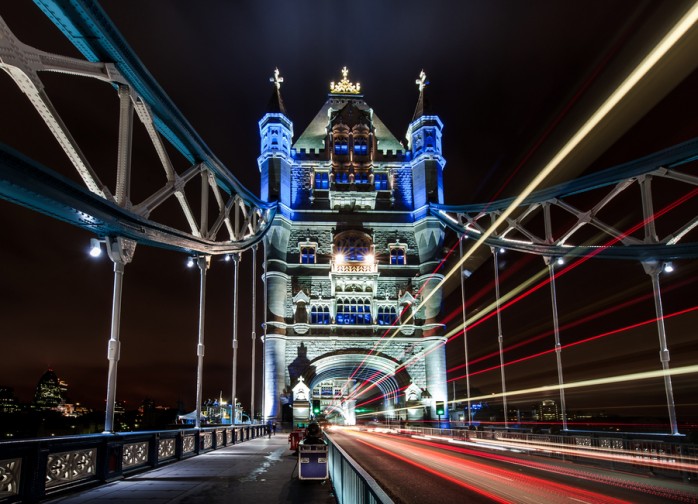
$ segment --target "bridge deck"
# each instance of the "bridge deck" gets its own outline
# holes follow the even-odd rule
[[[304,481],[298,479],[297,457],[289,449],[287,434],[278,433],[270,439],[264,437],[227,447],[132,476],[121,480],[48,501],[52,503],[75,504],[111,502],[128,504],[213,503],[248,502],[267,503],[304,503],[335,504],[330,482]]]

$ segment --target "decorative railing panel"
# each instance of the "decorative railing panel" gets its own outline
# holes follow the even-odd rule
[[[123,469],[127,469],[133,467],[146,464],[148,461],[148,454],[149,442],[140,442],[138,443],[131,443],[125,444],[123,449],[122,464]]]
[[[224,445],[224,431],[220,430],[215,431],[216,439],[216,447],[220,447]]]
[[[183,437],[182,446],[182,453],[185,454],[190,453],[195,451],[196,444],[195,442],[196,438],[195,435],[187,435]]]
[[[18,495],[19,491],[21,470],[21,459],[17,458],[14,459],[0,460],[0,499],[7,498]]]
[[[211,432],[204,432],[200,434],[201,444],[202,449],[207,450],[211,449],[213,444],[213,437]]]
[[[95,477],[96,473],[96,462],[97,450],[94,448],[91,449],[49,454],[46,469],[46,489],[82,480],[86,480]]]
[[[158,442],[158,461],[166,460],[174,457],[176,453],[176,443],[174,438],[167,438],[165,439],[160,439]]]

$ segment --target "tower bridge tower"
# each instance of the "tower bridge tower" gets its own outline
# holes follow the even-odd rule
[[[332,83],[324,105],[294,143],[292,122],[287,116],[280,89],[282,80],[276,70],[267,114],[260,120],[261,152],[258,159],[262,198],[279,201],[279,209],[265,240],[266,268],[264,277],[267,299],[265,350],[265,419],[289,420],[292,390],[302,378],[314,400],[340,414],[348,424],[355,420],[354,406],[379,393],[383,398],[376,409],[396,418],[392,411],[400,407],[399,417],[411,420],[437,419],[435,402],[447,400],[444,326],[439,323],[441,296],[439,291],[422,303],[443,276],[433,272],[440,261],[445,228],[438,220],[428,215],[428,202],[443,202],[442,174],[445,163],[441,148],[442,121],[431,113],[426,99],[426,75],[420,74],[418,103],[407,132],[407,148],[388,129],[365,100],[359,84],[350,81],[345,67],[341,81]]]

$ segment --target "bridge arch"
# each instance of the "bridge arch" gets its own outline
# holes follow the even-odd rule
[[[345,380],[350,378],[360,382],[373,384],[383,399],[383,407],[389,408],[399,402],[400,393],[412,382],[409,374],[396,358],[377,352],[371,353],[369,349],[341,349],[322,355],[313,359],[303,375],[311,390],[324,381],[335,379]],[[332,409],[339,412],[348,423],[354,423],[355,419],[354,407],[357,397],[350,397],[344,408],[335,405]],[[371,396],[376,394],[371,392]]]

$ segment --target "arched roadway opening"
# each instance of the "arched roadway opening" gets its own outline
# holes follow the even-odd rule
[[[357,403],[368,402],[375,404],[375,410],[389,414],[387,410],[400,403],[400,393],[412,382],[409,374],[397,359],[381,353],[371,353],[366,349],[344,349],[322,355],[311,362],[303,376],[313,393],[318,385],[335,380],[346,383],[347,379],[361,384],[357,386],[343,387],[340,394],[313,396],[325,403],[323,407],[341,414],[346,424],[355,424],[356,415],[355,408]],[[375,402],[376,395],[383,398],[382,402]]]

